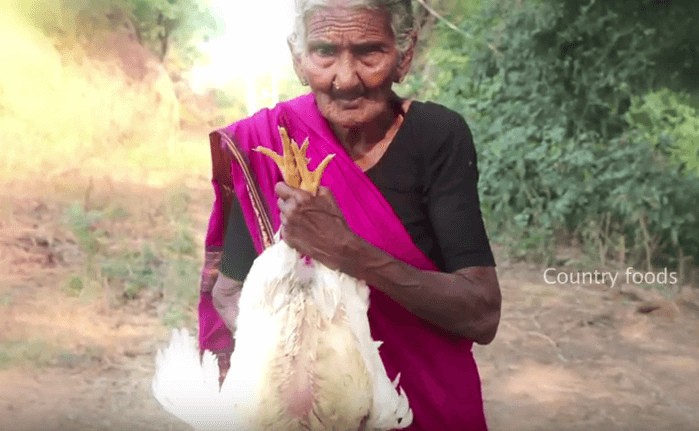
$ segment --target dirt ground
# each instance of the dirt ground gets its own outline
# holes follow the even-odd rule
[[[623,430],[699,430],[699,295],[689,286],[668,297],[656,291],[628,284],[612,289],[601,285],[548,285],[542,278],[543,269],[507,261],[498,253],[498,269],[503,295],[503,313],[498,335],[491,345],[474,347],[482,377],[487,416],[492,430],[524,431]],[[37,198],[4,196],[0,222],[0,345],[24,340],[21,349],[34,365],[16,364],[0,369],[0,430],[12,431],[123,430],[185,430],[190,429],[161,410],[149,394],[156,350],[165,346],[169,333],[154,313],[157,304],[143,300],[115,308],[98,296],[89,300],[67,296],[57,285],[80,266],[80,255],[71,257],[69,241],[44,241],[46,220],[56,217],[56,204],[49,197]],[[191,216],[201,244],[213,193],[202,178],[192,186]]]

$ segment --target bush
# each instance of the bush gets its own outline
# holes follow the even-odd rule
[[[668,154],[682,167],[699,176],[699,110],[690,105],[692,100],[686,95],[678,94],[666,89],[661,89],[642,96],[637,96],[632,99],[631,107],[627,115],[627,119],[634,129],[642,131],[644,138],[656,148],[668,147]]]
[[[683,64],[667,51],[695,52],[698,41],[689,12],[693,5],[664,5],[657,2],[626,1],[612,2],[567,0],[560,2],[529,2],[495,1],[463,26],[473,37],[469,39],[449,30],[434,60],[439,62],[440,76],[448,78],[436,100],[462,113],[471,126],[478,147],[482,206],[491,232],[514,236],[522,248],[550,260],[555,232],[568,231],[570,237],[597,251],[602,262],[613,254],[633,264],[676,264],[678,254],[699,255],[699,223],[689,202],[699,198],[699,178],[688,171],[696,166],[696,110],[690,106],[691,99],[660,88],[685,89],[688,93],[699,90],[691,71],[699,69],[699,55],[686,57]],[[669,76],[668,63],[677,67]],[[450,58],[468,60],[451,63]],[[443,55],[444,50],[453,52],[453,56]]]

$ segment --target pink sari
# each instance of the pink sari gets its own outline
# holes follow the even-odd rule
[[[227,367],[231,349],[231,335],[212,305],[211,291],[217,275],[231,195],[235,193],[241,207],[256,250],[260,253],[272,243],[271,238],[281,223],[273,186],[282,179],[281,174],[271,158],[250,150],[261,144],[281,154],[282,145],[277,126],[284,126],[292,139],[300,143],[308,137],[310,141],[308,152],[311,170],[328,154],[337,154],[323,174],[321,184],[332,191],[351,229],[365,240],[395,257],[420,269],[436,271],[437,267],[414,243],[398,217],[380,192],[347,154],[318,110],[313,94],[308,94],[260,112],[211,134],[211,142],[214,172],[213,184],[216,197],[210,219],[206,242],[206,261],[202,277],[199,311],[200,323],[200,347],[218,353],[221,366]],[[407,393],[415,417],[409,431],[482,431],[487,429],[483,408],[480,378],[472,353],[472,341],[457,337],[413,315],[388,296],[372,287],[368,315],[373,338],[384,342],[379,350],[390,379],[401,373],[400,385]]]

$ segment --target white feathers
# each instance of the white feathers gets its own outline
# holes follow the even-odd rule
[[[195,339],[191,337],[186,329],[181,330],[173,330],[170,345],[163,351],[159,351],[156,358],[156,374],[152,383],[152,392],[157,401],[169,412],[191,425],[198,430],[221,430],[226,428],[220,426],[223,419],[220,415],[221,410],[210,404],[215,398],[212,394],[218,393],[219,368],[215,357],[211,352],[206,351],[200,361]]]
[[[350,326],[353,332],[373,382],[374,388],[373,404],[367,424],[367,429],[384,430],[407,428],[412,422],[412,412],[409,408],[408,398],[402,390],[399,395],[396,391],[400,373],[392,383],[388,377],[378,349],[383,342],[372,340],[367,314],[369,303],[368,299],[369,291],[365,283],[347,275],[331,270],[319,264],[319,272],[324,274],[326,279],[335,278],[335,284],[341,286],[342,302],[345,305]]]
[[[231,357],[231,367],[219,391],[218,384],[218,369],[214,355],[206,351],[201,362],[195,341],[185,330],[174,331],[170,345],[157,355],[153,394],[166,410],[200,431],[226,430],[247,431],[269,430],[282,431],[356,428],[363,417],[368,415],[366,431],[382,431],[404,428],[412,423],[412,414],[406,394],[398,386],[398,377],[391,383],[379,354],[381,342],[372,340],[367,316],[369,291],[365,283],[313,261],[306,261],[283,241],[279,241],[256,259],[245,281],[240,299],[234,351]],[[285,406],[289,382],[307,382],[309,377],[313,383],[313,407],[307,418],[294,417]]]

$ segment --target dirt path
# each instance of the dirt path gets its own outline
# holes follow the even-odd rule
[[[582,288],[544,284],[536,273],[501,270],[504,310],[498,335],[492,345],[476,347],[476,354],[481,372],[487,413],[493,430],[699,430],[699,310],[694,292],[687,290],[673,301],[643,289],[624,285],[623,294],[607,289]],[[637,310],[655,309],[647,315]]]
[[[498,259],[504,302],[502,321],[497,338],[491,345],[475,347],[481,372],[487,415],[492,430],[542,431],[547,430],[699,430],[699,297],[690,289],[670,300],[655,292],[628,285],[618,289],[544,284],[539,270],[522,265],[511,265]],[[0,332],[0,366],[3,354],[20,352],[35,366],[13,365],[0,370],[0,430],[14,431],[35,430],[185,430],[190,429],[162,412],[149,393],[156,349],[164,347],[169,334],[145,302],[117,308],[106,307],[99,299],[88,302],[67,296],[55,287],[78,264],[67,259],[60,264],[51,264],[51,250],[25,239],[42,227],[44,215],[33,200],[13,200],[0,221]],[[205,181],[192,189],[193,227],[203,234],[212,196]]]

